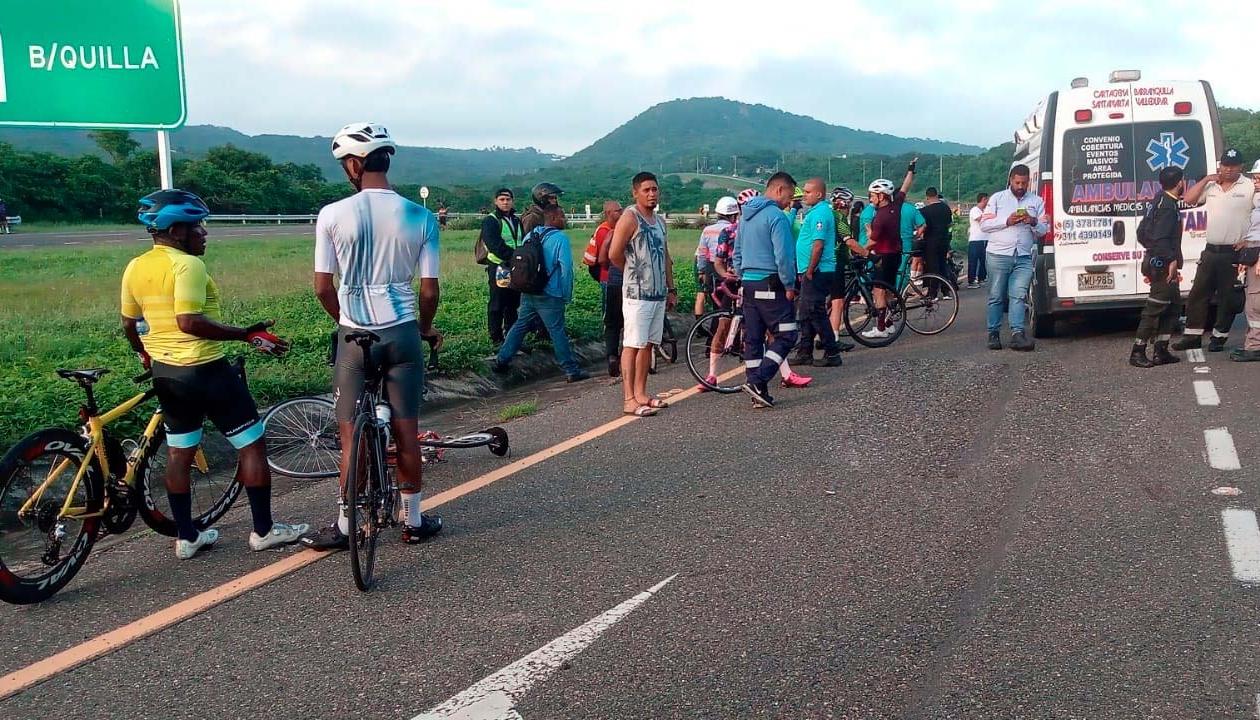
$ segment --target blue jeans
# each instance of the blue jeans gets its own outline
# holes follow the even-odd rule
[[[983,282],[987,279],[986,264],[986,259],[987,241],[968,242],[968,263],[967,267],[968,281],[970,283],[977,281]]]
[[[565,312],[566,304],[563,299],[546,295],[536,295],[523,293],[517,319],[507,333],[505,340],[496,358],[500,364],[507,364],[520,349],[524,341],[525,336],[539,321],[548,330],[553,347],[556,360],[567,376],[579,372],[580,367],[573,355],[570,343],[565,330]]]
[[[1030,256],[1018,256],[998,255],[990,253],[986,257],[986,268],[989,272],[991,283],[988,296],[987,325],[989,332],[998,332],[1001,326],[1004,309],[1009,306],[1009,324],[1012,332],[1023,332],[1025,328],[1025,312],[1027,293],[1032,280],[1034,269],[1034,258]]]

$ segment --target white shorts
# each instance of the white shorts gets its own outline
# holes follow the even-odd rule
[[[659,345],[662,339],[666,302],[662,300],[646,301],[648,300],[623,299],[622,310],[624,322],[623,346],[634,348],[643,348],[650,344]]]

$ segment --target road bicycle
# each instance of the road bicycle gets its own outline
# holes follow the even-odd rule
[[[80,429],[46,428],[24,437],[0,459],[0,599],[13,604],[36,603],[50,598],[76,576],[101,533],[123,534],[138,516],[154,531],[173,538],[178,532],[164,499],[165,437],[161,407],[155,410],[138,439],[120,439],[106,428],[157,395],[151,387],[105,413],[100,412],[93,389],[109,369],[56,370],[59,377],[76,382],[87,398],[79,410]],[[200,531],[214,525],[231,507],[243,488],[233,473],[230,478],[211,476],[204,452],[197,448],[191,489],[195,527]],[[152,379],[149,372],[132,379],[140,385]],[[243,359],[235,364],[243,375]]]
[[[267,411],[263,418],[268,449],[268,463],[273,472],[300,479],[336,478],[340,469],[341,446],[333,401],[323,396],[304,396],[279,403]],[[499,427],[491,427],[481,431],[453,436],[442,436],[430,431],[420,431],[421,459],[424,464],[445,462],[445,450],[485,447],[499,457],[510,455],[510,444],[507,432]],[[387,452],[387,461],[392,461],[392,452]]]
[[[346,511],[350,528],[348,540],[353,578],[357,587],[366,592],[373,584],[377,545],[382,531],[398,524],[399,491],[394,466],[389,460],[391,410],[384,392],[382,371],[371,354],[371,347],[381,339],[372,331],[360,330],[345,334],[344,341],[358,346],[363,354],[364,387],[356,401],[348,468],[342,487],[342,504]],[[500,428],[498,433],[484,433],[492,437],[486,444],[493,442],[492,452],[506,455],[508,448],[505,434]]]
[[[843,301],[843,323],[851,338],[862,345],[873,348],[885,347],[898,340],[906,325],[906,305],[900,293],[888,284],[874,277],[874,258],[856,257],[851,260]],[[862,335],[876,322],[874,290],[882,290],[886,300],[885,333],[872,337]]]

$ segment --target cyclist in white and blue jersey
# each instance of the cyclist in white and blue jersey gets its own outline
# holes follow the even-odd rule
[[[332,151],[358,193],[322,208],[317,218],[314,287],[321,304],[338,325],[334,396],[342,449],[342,485],[344,489],[356,402],[365,382],[362,351],[343,342],[347,333],[369,329],[382,339],[371,348],[375,364],[380,368],[392,413],[391,430],[397,446],[397,478],[403,515],[402,540],[413,545],[437,534],[443,528],[440,516],[421,514],[421,459],[417,421],[424,381],[423,339],[436,349],[442,338],[432,325],[439,299],[439,224],[432,212],[394,192],[386,177],[395,145],[385,127],[371,123],[356,123],[343,127],[333,138]],[[319,549],[347,548],[348,519],[344,505],[336,523],[302,539],[305,545]],[[418,304],[414,281],[420,277]],[[334,287],[333,276],[340,276],[339,286]]]

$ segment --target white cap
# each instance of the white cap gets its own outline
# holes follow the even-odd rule
[[[716,214],[721,215],[734,215],[740,213],[738,202],[734,197],[728,196],[723,196],[716,202],[715,209]]]

